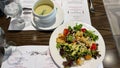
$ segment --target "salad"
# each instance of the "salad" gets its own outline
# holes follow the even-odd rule
[[[81,65],[85,62],[83,61],[91,60],[92,58],[96,59],[101,56],[99,53],[98,48],[99,44],[95,42],[100,38],[95,34],[94,35],[94,31],[89,30],[85,28],[84,29],[82,24],[77,24],[73,27],[69,26],[63,30],[63,33],[59,33],[58,37],[56,39],[56,44],[57,42],[56,47],[57,48],[61,56],[61,57],[66,59],[67,60],[63,62],[64,67],[69,67],[79,65]]]

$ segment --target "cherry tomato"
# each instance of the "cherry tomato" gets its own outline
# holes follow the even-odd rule
[[[93,43],[91,47],[91,50],[96,50],[97,48],[97,47],[96,43]]]
[[[81,29],[83,33],[84,32],[86,31],[86,28],[83,28]]]
[[[68,35],[69,31],[68,29],[64,29],[63,33],[65,36]]]

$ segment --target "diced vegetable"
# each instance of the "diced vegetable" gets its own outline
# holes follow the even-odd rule
[[[81,28],[82,32],[86,32],[86,28],[82,28],[82,30]]]
[[[65,36],[68,35],[69,31],[68,29],[64,29],[64,32],[63,33]]]
[[[91,47],[91,50],[96,50],[97,48],[96,44],[94,42]]]

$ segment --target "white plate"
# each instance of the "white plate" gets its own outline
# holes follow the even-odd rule
[[[54,24],[52,26],[48,27],[42,27],[35,24],[37,23],[33,20],[33,16],[31,17],[32,19],[32,23],[35,28],[42,30],[50,30],[54,29],[63,23],[64,18],[64,14],[62,9],[60,9],[62,8],[58,6],[60,5],[55,4],[55,6],[57,9],[56,16],[56,20]],[[43,24],[38,24],[41,25]]]
[[[62,66],[63,61],[67,60],[65,59],[64,59],[60,56],[59,52],[56,47],[56,39],[58,36],[58,34],[63,32],[64,28],[67,28],[69,26],[74,26],[77,24],[75,23],[83,24],[83,28],[85,28],[89,30],[95,31],[95,34],[98,35],[99,39],[96,41],[99,45],[98,50],[101,52],[99,52],[101,55],[101,57],[96,59],[97,60],[93,59],[89,60],[90,61],[85,61],[83,65],[79,66],[71,67],[74,68],[98,68],[98,65],[103,61],[105,54],[105,44],[103,39],[101,35],[93,26],[80,22],[67,22],[69,23],[64,23],[64,24],[55,29],[50,38],[50,41],[49,42],[51,55],[56,64],[61,68],[63,68],[63,64]]]

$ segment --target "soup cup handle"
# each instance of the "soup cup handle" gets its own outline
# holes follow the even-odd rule
[[[34,21],[36,22],[40,22],[41,19],[39,17],[35,16],[33,16]]]

